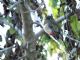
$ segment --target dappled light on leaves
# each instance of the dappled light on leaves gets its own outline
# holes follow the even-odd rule
[[[79,6],[79,2],[78,2],[74,0],[14,0],[0,0],[1,4],[1,5],[3,8],[3,14],[1,11],[0,16],[0,27],[1,25],[0,31],[1,29],[6,27],[7,24],[9,27],[6,31],[6,29],[2,32],[1,30],[0,38],[0,42],[1,44],[1,42],[5,40],[5,43],[3,47],[1,47],[2,46],[0,43],[0,52],[0,57],[5,60],[50,60],[48,59],[55,60],[74,60],[78,59],[78,60],[80,59],[79,55],[80,57],[80,26],[79,28],[80,22],[80,15],[79,10],[80,12]],[[5,58],[1,57],[4,53],[4,57]],[[4,34],[4,37],[1,35]],[[54,57],[55,55],[55,59]]]

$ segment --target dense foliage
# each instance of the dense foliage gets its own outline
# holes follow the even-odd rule
[[[77,7],[78,3],[77,0],[47,0],[48,2],[48,4],[46,4],[45,0],[39,0],[42,2],[40,2],[36,0],[14,0],[16,1],[10,0],[0,0],[1,4],[3,4],[3,6],[4,14],[0,14],[0,25],[4,28],[7,24],[10,28],[7,30],[5,40],[6,43],[2,49],[0,46],[0,56],[1,60],[2,58],[3,53],[5,56],[6,57],[2,59],[4,60],[25,60],[31,60],[30,58],[31,54],[37,54],[37,59],[35,59],[33,60],[38,60],[38,59],[43,60],[47,60],[48,55],[52,56],[52,55],[56,53],[58,54],[58,58],[56,59],[62,58],[64,60],[74,60],[79,59],[80,53],[80,35],[80,26],[79,28],[80,22],[80,7],[79,5],[77,9]],[[30,28],[32,27],[32,26],[38,29],[38,27],[41,28],[40,32],[37,32],[36,34],[32,32],[34,30]],[[0,42],[4,41],[3,40],[1,34],[0,37]],[[20,46],[18,42],[15,41],[18,40],[22,43],[21,44]],[[49,7],[52,10],[50,11],[49,12]],[[34,50],[34,46],[36,47],[35,50]],[[34,43],[36,44],[32,44],[32,42]],[[33,51],[36,51],[36,53],[34,52]],[[15,49],[14,51],[12,50]],[[24,54],[27,53],[29,54]],[[31,49],[32,51],[30,51]],[[22,8],[24,9],[21,9]],[[28,26],[25,26],[26,25]],[[25,32],[26,31],[28,32]]]

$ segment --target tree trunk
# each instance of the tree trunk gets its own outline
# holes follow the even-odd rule
[[[21,3],[20,5],[20,9],[22,21],[23,25],[24,33],[24,40],[23,44],[26,44],[25,55],[24,53],[22,54],[27,56],[26,57],[24,60],[37,60],[36,57],[37,56],[36,53],[36,41],[33,31],[32,24],[33,22],[31,18],[29,7],[27,3],[26,4],[27,6],[25,8],[24,3]]]

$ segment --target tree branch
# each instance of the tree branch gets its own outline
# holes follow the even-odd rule
[[[57,19],[55,19],[56,24],[57,23],[61,22],[65,19],[68,18],[74,14],[70,12],[68,13],[67,13],[63,16],[62,16]]]
[[[12,47],[3,48],[5,49],[0,50],[0,53],[4,53],[5,51],[9,51],[11,49],[16,47],[14,46],[10,46]]]
[[[78,43],[80,43],[80,41],[69,36],[66,37],[69,38],[69,39],[74,41]]]

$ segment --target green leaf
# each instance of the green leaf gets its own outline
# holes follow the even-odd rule
[[[54,41],[52,39],[48,44],[48,50],[52,56],[53,53],[56,53],[59,48],[58,44]]]
[[[6,18],[9,23],[12,23],[12,18],[8,16],[7,18]]]
[[[49,0],[49,5],[53,7],[56,7],[57,5],[58,0]]]
[[[80,27],[79,29],[80,23],[79,24],[78,19],[76,15],[74,15],[70,17],[71,26],[73,31],[75,35],[75,37],[76,35],[78,39],[79,35]]]
[[[57,18],[58,16],[58,9],[57,8],[53,8],[52,11],[54,17]]]
[[[10,28],[9,30],[10,34],[12,34],[16,33],[16,30],[14,28]]]
[[[46,35],[42,35],[41,40],[41,41],[43,44],[48,43],[51,39],[48,35],[44,34]]]
[[[78,32],[80,38],[80,22],[79,20],[77,25],[78,27]]]

